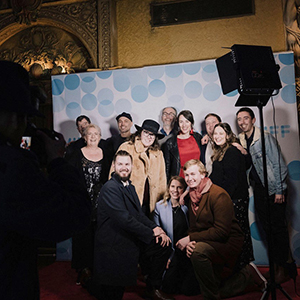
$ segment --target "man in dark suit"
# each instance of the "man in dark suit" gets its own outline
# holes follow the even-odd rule
[[[170,240],[164,231],[148,218],[144,214],[134,187],[129,180],[132,167],[132,158],[128,152],[124,151],[118,151],[114,157],[113,164],[115,172],[112,177],[103,187],[100,194],[98,208],[98,222],[95,240],[95,275],[94,282],[96,283],[98,291],[93,294],[99,299],[104,300],[109,299],[113,300],[122,299],[125,286],[136,285],[138,260],[141,255],[152,261],[146,282],[147,288],[145,295],[146,299],[169,299],[159,290],[166,264],[171,253]]]

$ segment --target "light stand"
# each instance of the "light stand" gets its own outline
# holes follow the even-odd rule
[[[267,234],[268,254],[269,262],[270,280],[263,294],[261,299],[268,299],[271,292],[271,299],[276,300],[276,287],[282,292],[287,299],[292,300],[292,299],[281,286],[275,282],[275,277],[273,257],[273,244],[271,222],[271,210],[268,192],[268,181],[264,130],[263,109],[272,95],[278,94],[281,84],[278,73],[279,68],[275,63],[271,47],[260,46],[232,45],[231,52],[216,60],[217,67],[224,95],[238,88],[240,96],[235,106],[257,106],[259,110],[262,148],[262,155],[264,180],[265,200],[268,204],[268,222],[269,226]]]

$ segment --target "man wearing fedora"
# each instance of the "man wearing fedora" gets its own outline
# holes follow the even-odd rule
[[[68,238],[78,231],[82,230],[89,224],[91,207],[85,187],[81,184],[77,170],[70,165],[62,158],[65,144],[62,134],[55,133],[56,139],[52,139],[42,132],[36,132],[44,142],[48,160],[48,176],[46,177],[41,171],[36,157],[32,152],[20,147],[21,139],[27,124],[27,117],[38,113],[31,104],[31,97],[28,73],[23,67],[16,63],[5,61],[0,61],[0,183],[0,263],[1,267],[0,278],[0,291],[1,299],[9,300],[22,299],[39,300],[39,288],[37,266],[37,249],[36,240],[40,239],[52,241],[61,241]]]

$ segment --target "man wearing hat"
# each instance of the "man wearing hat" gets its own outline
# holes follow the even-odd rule
[[[116,152],[121,144],[125,142],[127,138],[129,138],[131,134],[131,128],[133,124],[131,115],[130,114],[126,112],[122,112],[121,114],[117,115],[116,119],[117,121],[119,133],[118,135],[114,135],[106,140],[107,146],[109,150],[108,152],[110,156],[111,157],[110,162],[111,163],[113,157]]]
[[[27,117],[38,112],[32,108],[28,72],[18,64],[6,61],[0,61],[0,179],[1,183],[0,188],[0,263],[1,267],[0,278],[0,291],[1,299],[9,300],[16,299],[30,299],[35,300],[39,299],[39,288],[37,268],[37,249],[36,240],[40,239],[54,241],[61,241],[67,239],[76,232],[82,230],[89,224],[91,209],[85,187],[81,184],[77,171],[62,158],[65,142],[61,134],[55,133],[56,139],[52,139],[42,132],[36,132],[44,142],[48,160],[48,170],[49,174],[47,177],[41,172],[35,155],[31,152],[20,147],[21,139],[27,124]]]

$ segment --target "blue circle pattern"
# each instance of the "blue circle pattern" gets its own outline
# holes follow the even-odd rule
[[[290,178],[291,179],[296,181],[300,181],[300,161],[296,160],[295,161],[291,161],[288,165],[288,171]]]
[[[59,79],[54,79],[52,82],[52,94],[55,96],[62,94],[62,93],[64,90],[64,83]]]
[[[90,111],[94,109],[97,105],[97,99],[95,95],[91,94],[87,94],[83,96],[81,103],[83,108],[86,110]]]
[[[104,101],[102,100],[106,100],[113,101],[114,97],[114,95],[112,91],[110,91],[112,90],[108,88],[104,88],[102,89],[101,89],[98,93],[97,97],[99,102]]]
[[[117,91],[122,92],[127,91],[130,86],[130,80],[126,74],[124,73],[126,72],[115,72],[113,76],[113,80],[114,86]]]
[[[283,67],[280,71],[280,78],[283,83],[288,84],[293,84],[295,82],[295,78],[289,75],[294,72],[294,67],[291,65]]]
[[[63,98],[64,97],[58,96],[54,96],[53,99],[53,111],[56,112],[61,112],[65,107],[65,102]]]
[[[194,75],[198,73],[200,71],[201,67],[201,63],[192,63],[188,64],[184,64],[183,67],[184,72],[189,75]]]
[[[78,75],[72,74],[70,75],[65,77],[64,83],[65,83],[66,88],[70,90],[74,90],[78,88],[80,83],[80,79]]]
[[[198,98],[201,95],[202,91],[202,85],[197,81],[191,81],[187,83],[184,88],[184,93],[185,91],[186,96],[192,99]]]
[[[114,106],[112,102],[108,100],[104,100],[99,103],[98,110],[99,114],[104,117],[108,117],[112,115],[114,111]]]
[[[74,90],[70,90],[66,93],[65,94],[65,103],[68,104],[74,102],[79,103],[77,104],[81,103],[81,91],[79,86],[78,88]]]
[[[228,97],[234,97],[238,94],[238,90],[235,90],[231,92],[225,95]]]
[[[141,85],[136,85],[131,91],[131,95],[133,100],[138,103],[141,103],[147,100],[148,96],[148,89],[145,87]]]
[[[281,91],[281,96],[284,102],[288,103],[289,104],[296,103],[296,95],[295,86],[293,85],[286,85]]]
[[[262,238],[259,232],[259,229],[257,225],[257,222],[253,222],[250,227],[251,235],[253,239],[260,241],[262,240]]]
[[[165,67],[165,73],[168,77],[172,78],[176,78],[180,76],[182,73],[182,65],[170,65]]]
[[[82,80],[82,81],[86,81],[86,78],[88,78],[87,81],[90,81],[90,77],[91,79],[95,79],[96,75],[96,73],[94,72],[89,72],[85,73],[80,73],[79,75]]]
[[[96,82],[94,78],[92,77],[86,77],[82,79],[81,88],[83,92],[88,93],[93,93],[91,92],[95,91],[96,87]]]
[[[101,79],[107,79],[112,75],[112,71],[100,71],[102,72],[97,72],[96,75]]]
[[[203,90],[203,95],[205,99],[209,101],[213,101],[217,100],[220,96],[221,95],[221,91],[219,85],[218,85],[214,83],[210,83],[205,86]]]
[[[150,94],[154,97],[159,97],[163,95],[165,93],[166,89],[165,83],[162,81],[157,79],[152,81],[151,81],[148,88]]]
[[[279,54],[278,57],[281,63],[283,63],[285,65],[293,65],[294,63],[294,56],[290,54]]]
[[[130,113],[132,109],[132,107],[131,102],[127,99],[122,98],[117,101],[116,100],[115,106],[115,110],[117,114],[119,114],[123,112],[127,112]]]
[[[153,66],[155,67],[151,67],[147,68],[147,72],[148,76],[152,79],[159,79],[164,75],[165,71],[165,67],[157,66]]]
[[[68,104],[66,108],[66,113],[69,118],[73,120],[77,118],[81,113],[81,108],[79,104],[75,102],[72,102]]]
[[[210,82],[215,82],[218,78],[218,73],[216,71],[216,65],[214,64],[210,64],[203,67],[202,76],[205,81]]]

